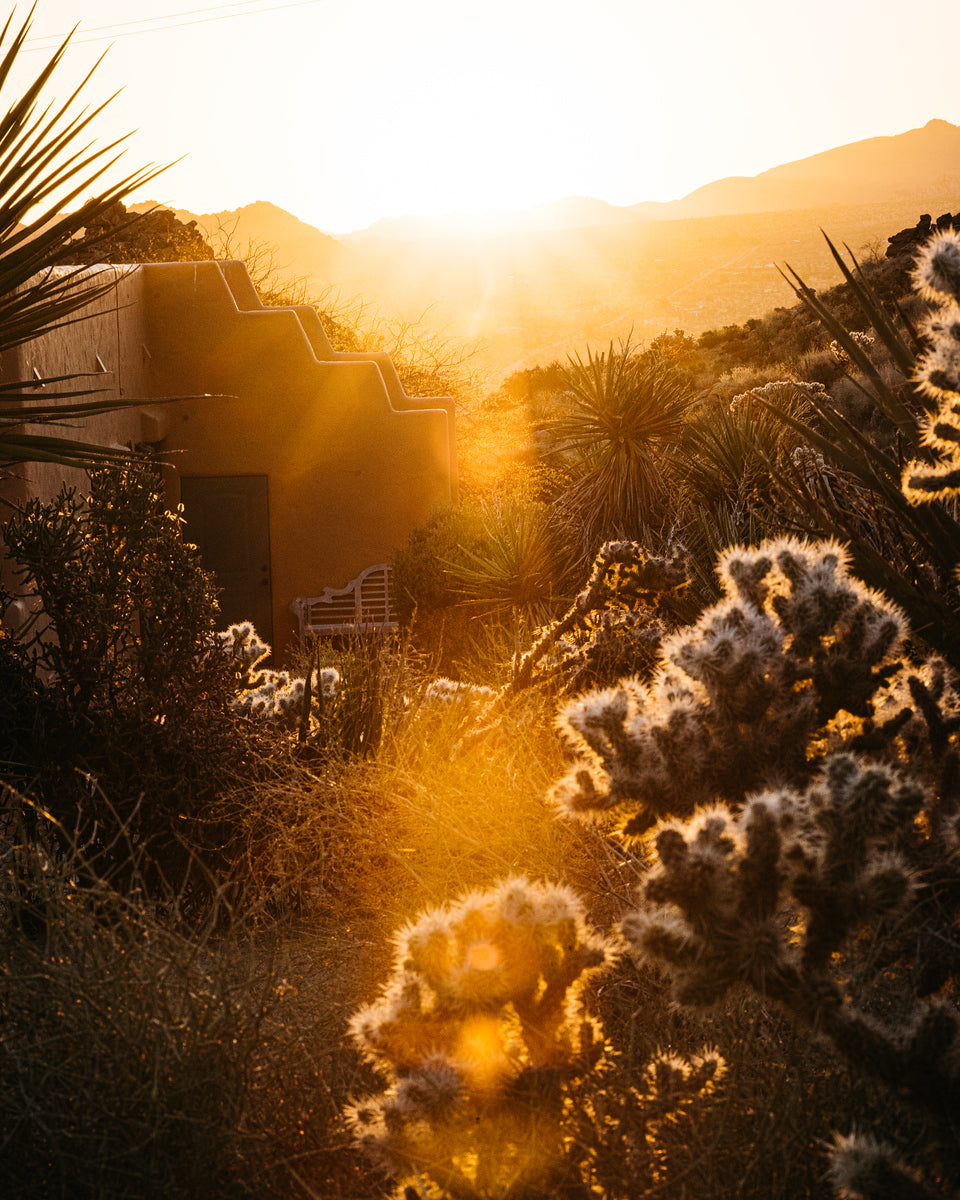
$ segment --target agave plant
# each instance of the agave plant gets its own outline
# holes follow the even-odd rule
[[[80,96],[94,72],[95,66],[65,101],[44,103],[43,95],[70,42],[69,34],[39,73],[0,118],[0,352],[17,347],[50,330],[84,318],[80,310],[115,287],[115,271],[92,276],[89,268],[74,265],[77,241],[90,223],[123,197],[155,177],[164,167],[146,166],[103,185],[118,163],[127,135],[98,148],[85,140],[89,127],[113,97],[95,107],[81,106]],[[31,424],[43,424],[134,405],[138,402],[93,400],[97,389],[85,388],[60,392],[53,404],[24,407],[24,392],[32,396],[38,383],[62,383],[74,376],[46,380],[12,381],[0,385],[0,461],[39,460],[84,467],[107,465],[125,457],[122,452],[41,433],[22,432],[26,412]],[[8,89],[31,26],[30,17],[17,30],[12,13],[0,32],[0,96]],[[101,189],[84,201],[78,202],[95,187]]]
[[[628,339],[595,354],[588,346],[586,362],[579,355],[571,357],[562,372],[570,410],[544,427],[556,440],[556,453],[566,464],[571,480],[559,503],[580,523],[587,548],[613,536],[638,537],[647,525],[657,523],[666,504],[670,457],[682,438],[686,416],[694,400],[694,392],[682,374],[669,363],[637,356]]]

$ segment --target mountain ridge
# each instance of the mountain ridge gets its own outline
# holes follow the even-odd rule
[[[355,297],[368,311],[400,315],[404,323],[483,346],[484,359],[494,371],[528,365],[632,332],[640,341],[677,328],[693,334],[762,316],[791,298],[774,264],[786,262],[817,290],[837,282],[837,270],[820,230],[858,253],[884,252],[886,240],[922,216],[960,211],[960,127],[936,119],[915,131],[840,147],[771,169],[758,178],[716,180],[686,197],[686,216],[670,205],[618,207],[587,197],[570,197],[538,207],[539,224],[493,220],[462,234],[431,221],[428,235],[406,238],[371,235],[337,240],[266,200],[219,214],[176,213],[181,220],[196,220],[206,235],[218,228],[231,230],[233,256],[246,257],[245,245],[274,247],[278,272],[304,281],[334,314],[341,297]],[[712,211],[738,205],[748,210],[719,216]]]
[[[884,135],[847,144],[767,169],[755,176],[729,176],[705,184],[680,199],[665,202],[645,201],[621,207],[592,197],[567,197],[528,209],[491,214],[501,228],[520,233],[526,224],[531,230],[586,227],[609,224],[821,208],[837,204],[869,203],[896,200],[933,182],[941,192],[954,180],[960,187],[960,127],[934,117],[923,126],[894,135]],[[365,229],[342,235],[351,241],[377,236],[397,240],[417,240],[449,234],[460,235],[488,221],[486,215],[448,214],[440,217],[408,216],[383,218]],[[563,213],[564,224],[549,221],[550,213]],[[909,189],[903,186],[904,177],[912,180]]]

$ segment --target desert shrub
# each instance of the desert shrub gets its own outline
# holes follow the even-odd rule
[[[565,385],[564,367],[557,359],[545,366],[539,365],[514,372],[503,381],[500,388],[504,395],[516,400],[522,400],[532,405],[540,394],[562,391]]]
[[[0,1164],[0,1191],[26,1200],[83,1197],[118,1200],[236,1196],[292,1197],[306,1192],[346,1200],[379,1194],[379,1178],[353,1154],[337,1119],[356,1070],[337,1053],[340,1030],[335,1014],[341,990],[350,997],[351,963],[331,961],[329,943],[311,942],[307,953],[267,928],[235,922],[229,934],[183,921],[176,893],[154,904],[136,884],[122,894],[100,879],[83,851],[65,834],[54,857],[22,825],[5,827],[0,858],[0,1137],[7,1152]],[[301,792],[297,799],[319,810],[316,796]],[[139,852],[132,847],[135,878]]]
[[[227,950],[178,931],[169,921],[159,922],[152,907],[133,889],[124,897],[103,883],[77,883],[96,877],[95,867],[74,846],[50,858],[34,832],[27,838],[22,825],[4,838],[0,874],[0,1005],[5,1033],[0,1043],[0,1133],[6,1150],[1,1173],[6,1193],[23,1197],[76,1196],[131,1197],[246,1194],[243,1124],[253,1083],[253,1060],[265,1036],[266,1018],[282,994],[269,970],[244,969]]]
[[[387,733],[402,721],[407,702],[407,693],[414,684],[416,664],[407,644],[389,636],[358,634],[334,652],[326,649],[326,657],[336,659],[336,668],[323,668],[324,647],[318,644],[315,655],[315,679],[334,669],[338,679],[336,691],[329,695],[320,687],[314,687],[314,723],[307,736],[312,745],[329,754],[331,750],[341,755],[367,757],[376,755]]]
[[[21,602],[34,608],[31,618],[3,640],[3,706],[11,715],[6,735],[15,739],[1,768],[5,778],[34,798],[83,844],[98,872],[118,884],[128,869],[127,837],[148,851],[155,879],[182,880],[191,869],[198,893],[203,891],[202,873],[192,869],[197,855],[214,871],[231,833],[208,820],[213,799],[238,777],[249,776],[268,749],[259,732],[229,707],[238,683],[233,663],[213,649],[217,609],[212,578],[201,569],[196,549],[183,540],[180,516],[162,510],[156,480],[145,466],[94,473],[88,498],[66,488],[51,502],[30,501],[4,526],[4,540],[19,577]]]
[[[586,694],[565,706],[561,722],[580,760],[553,792],[555,801],[567,814],[614,823],[619,839],[654,846],[658,862],[640,889],[641,905],[619,925],[637,960],[665,972],[680,1003],[697,1007],[727,1004],[744,990],[779,1005],[805,1030],[827,1038],[851,1072],[887,1092],[882,1146],[861,1132],[838,1144],[834,1178],[853,1195],[923,1194],[959,1183],[955,1134],[960,1019],[952,995],[960,954],[957,941],[960,702],[954,680],[939,659],[916,666],[906,655],[907,624],[894,606],[850,575],[840,547],[783,541],[754,550],[730,549],[720,562],[727,598],[665,644],[662,667],[647,686],[624,680],[617,688]],[[922,1167],[928,1184],[916,1182],[916,1167]]]
[[[819,383],[825,388],[832,391],[834,385],[844,375],[844,367],[837,355],[830,350],[817,350],[806,353],[799,358],[797,365],[797,373],[800,379],[814,383]]]
[[[401,619],[408,622],[415,612],[422,617],[455,603],[456,595],[447,567],[465,549],[471,552],[480,544],[483,536],[480,515],[475,505],[445,506],[432,514],[426,523],[413,531],[405,544],[396,551],[393,558],[393,583],[395,599]]]

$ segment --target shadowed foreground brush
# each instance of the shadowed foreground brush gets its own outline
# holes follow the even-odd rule
[[[620,836],[636,839],[661,820],[650,836],[659,860],[641,889],[641,907],[620,924],[634,958],[665,972],[680,1004],[711,1006],[744,989],[784,1007],[809,1033],[828,1040],[856,1075],[874,1081],[911,1134],[915,1163],[939,1193],[960,1187],[960,1019],[954,998],[960,967],[957,932],[960,909],[960,708],[954,683],[938,659],[914,668],[905,655],[908,626],[895,607],[850,576],[842,547],[783,540],[752,550],[730,549],[719,563],[727,598],[665,644],[663,666],[648,687],[634,681],[577,699],[564,709],[562,723],[584,760],[554,791],[562,810],[580,816],[620,815]],[[836,1146],[832,1178],[845,1196],[933,1195],[890,1153],[856,1134]]]
[[[272,1132],[256,1125],[256,1105],[262,1098],[264,1049],[277,1039],[270,1025],[283,997],[283,983],[267,964],[255,963],[224,940],[186,930],[175,918],[182,896],[169,894],[165,907],[149,901],[142,886],[121,894],[96,876],[80,847],[63,850],[70,838],[28,836],[8,818],[16,797],[0,793],[6,831],[0,854],[0,1143],[4,1148],[0,1172],[2,1195],[47,1200],[52,1197],[129,1198],[246,1195],[250,1165]],[[41,813],[41,829],[51,822]]]
[[[459,1197],[586,1197],[591,1195],[591,1147],[584,1133],[593,1116],[595,1138],[617,1125],[617,1104],[601,1095],[604,1064],[610,1052],[598,1022],[586,1013],[584,986],[615,957],[615,945],[586,926],[581,903],[567,888],[512,877],[490,891],[471,894],[454,904],[426,912],[398,935],[394,972],[378,1000],[360,1010],[351,1021],[351,1035],[373,1065],[390,1078],[388,1090],[352,1105],[346,1116],[361,1147],[410,1187],[406,1194]],[[644,1135],[711,1087],[722,1067],[715,1054],[691,1063],[665,1059],[652,1064],[645,1094],[651,1100],[647,1124],[633,1150],[644,1147],[646,1171],[653,1173]],[[641,1100],[642,1087],[624,1098],[628,1107]]]

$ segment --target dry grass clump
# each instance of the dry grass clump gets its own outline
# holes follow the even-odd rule
[[[253,1196],[353,1200],[378,1194],[377,1174],[361,1164],[339,1124],[340,1110],[358,1083],[358,1063],[343,1047],[347,1016],[382,965],[375,934],[339,916],[329,927],[293,923],[252,926],[225,891],[222,901],[233,922],[225,933],[215,912],[202,930],[181,921],[179,895],[150,900],[135,886],[122,895],[96,876],[81,847],[53,852],[8,826],[0,864],[0,1126],[0,1192],[28,1200],[97,1196],[103,1200]]]
[[[358,861],[342,863],[344,892],[356,908],[380,915],[387,933],[426,905],[435,905],[460,892],[489,885],[500,877],[520,870],[543,879],[577,881],[577,875],[589,875],[590,840],[550,821],[545,797],[550,782],[562,762],[562,750],[550,728],[552,704],[540,696],[523,697],[507,713],[496,730],[475,750],[456,754],[463,722],[473,710],[469,690],[448,698],[432,697],[415,700],[403,723],[393,731],[376,762],[353,764],[340,779],[346,807],[364,815],[356,830],[351,852]]]

